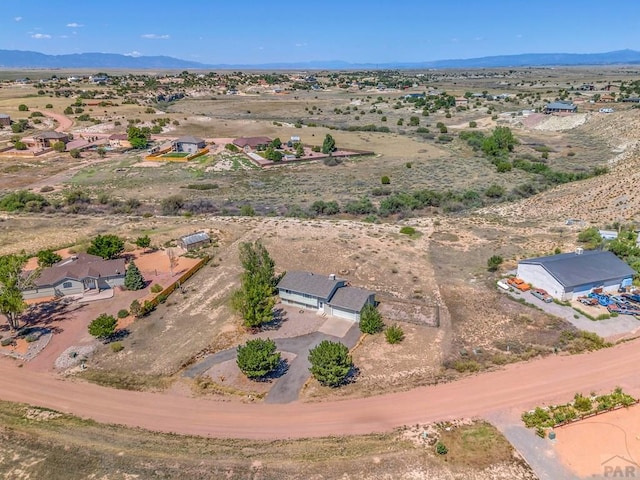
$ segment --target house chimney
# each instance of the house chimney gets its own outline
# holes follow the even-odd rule
[[[336,280],[336,275],[334,274],[330,274],[329,276],[330,280]]]

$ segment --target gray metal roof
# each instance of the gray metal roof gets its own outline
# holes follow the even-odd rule
[[[202,242],[209,241],[210,239],[209,235],[205,232],[198,232],[180,237],[180,240],[186,245],[190,245]]]
[[[628,278],[636,273],[632,268],[609,251],[589,250],[581,254],[573,253],[567,253],[545,257],[540,257],[522,260],[520,264],[540,265],[546,270],[560,283],[567,289],[582,285],[602,283],[613,280]]]
[[[175,143],[198,144],[205,143],[205,141],[201,138],[193,136],[183,136],[175,140]]]
[[[9,115],[0,113],[0,118],[10,118]]]
[[[346,286],[341,288],[338,288],[328,303],[332,306],[357,312],[361,311],[369,298],[374,292],[364,289]]]
[[[554,102],[547,104],[545,108],[548,110],[576,110],[577,106],[572,103],[568,102],[562,102],[558,101],[560,102]]]
[[[316,274],[308,272],[294,271],[290,271],[281,279],[277,286],[278,289],[289,290],[298,293],[311,295],[318,298],[328,300],[335,288],[344,283],[344,280],[336,279],[323,275]]]

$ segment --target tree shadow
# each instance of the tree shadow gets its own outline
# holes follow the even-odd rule
[[[289,369],[289,362],[285,359],[281,359],[279,363],[275,369],[271,372],[265,376],[253,379],[254,381],[259,382],[271,382],[281,377],[287,373]]]
[[[127,338],[130,334],[130,333],[129,329],[125,328],[124,329],[118,330],[104,340],[105,344],[123,340],[123,339]]]
[[[259,331],[270,331],[277,330],[281,327],[284,322],[288,321],[286,313],[283,308],[277,308],[272,310],[272,320],[261,325]]]

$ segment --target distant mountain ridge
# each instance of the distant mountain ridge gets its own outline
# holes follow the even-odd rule
[[[628,49],[609,52],[580,54],[572,53],[528,53],[513,55],[505,55],[463,59],[452,59],[418,62],[352,63],[338,60],[326,61],[294,62],[280,62],[257,64],[207,64],[165,56],[135,56],[107,53],[90,53],[51,55],[30,51],[8,50],[0,50],[0,68],[90,68],[101,69],[118,68],[141,69],[266,69],[280,70],[293,69],[325,70],[368,69],[421,69],[466,68],[533,67],[640,64],[640,52]]]

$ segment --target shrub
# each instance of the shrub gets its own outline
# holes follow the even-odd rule
[[[125,309],[122,309],[118,311],[117,316],[119,318],[125,318],[129,315],[129,311]]]
[[[436,443],[435,450],[438,455],[445,455],[448,453],[448,449],[445,444],[440,441],[439,441]]]
[[[255,216],[256,213],[253,207],[249,204],[246,204],[241,206],[240,211],[240,215],[243,216],[247,216],[251,217]]]
[[[88,329],[89,333],[96,338],[105,339],[112,335],[115,331],[117,324],[116,318],[110,315],[103,313],[89,324]]]
[[[23,111],[28,111],[29,109],[27,105],[25,104],[21,104],[18,106],[18,110],[22,112]]]
[[[402,234],[409,235],[413,235],[417,232],[415,228],[410,226],[404,226],[400,228],[400,233]]]
[[[0,345],[5,347],[13,344],[14,343],[14,339],[12,338],[5,338],[0,341]]]
[[[404,332],[400,326],[396,325],[392,325],[385,330],[385,335],[386,341],[390,344],[396,344],[401,342],[404,338]]]
[[[258,339],[250,340],[243,345],[237,347],[237,357],[236,362],[241,371],[249,378],[260,378],[265,376],[272,372],[277,368],[281,361],[281,357],[280,353],[276,351],[276,346],[274,341],[270,339]]]
[[[381,184],[386,185],[391,184],[390,179],[387,175],[381,177]]]
[[[153,293],[159,293],[163,291],[164,287],[162,285],[155,283],[157,284],[152,285],[151,289],[149,290]]]
[[[582,395],[583,394],[576,393],[573,405],[576,410],[583,412],[589,412],[592,408],[592,403],[591,399]]]
[[[124,348],[123,344],[120,342],[118,341],[111,344],[110,347],[112,351],[112,352],[117,353],[123,350]]]
[[[490,185],[485,192],[485,195],[490,198],[499,198],[503,197],[506,193],[505,187],[495,184]]]
[[[27,150],[27,144],[21,141],[16,141],[14,144],[14,148],[17,150]]]
[[[384,323],[382,317],[380,313],[376,308],[376,307],[368,303],[363,309],[361,313],[360,324],[359,324],[361,332],[365,333],[372,334],[378,333],[382,331],[384,327]]]
[[[308,358],[311,365],[310,370],[311,374],[323,385],[332,387],[336,387],[342,384],[353,367],[353,363],[347,347],[341,343],[333,342],[328,340],[324,340],[310,351]]]
[[[469,123],[469,127],[472,128],[476,128],[477,126],[477,122],[473,121],[470,121]]]
[[[72,158],[77,159],[81,157],[81,153],[80,150],[76,149],[72,149],[69,153]]]
[[[39,337],[37,335],[33,334],[30,334],[25,337],[25,341],[28,343],[31,343],[37,341]]]
[[[54,187],[50,186],[43,186],[40,190],[41,193],[45,193],[49,192],[54,191]]]
[[[45,108],[48,109],[52,109],[53,107],[53,105],[51,104],[46,104]]]
[[[487,265],[488,271],[493,272],[495,272],[503,262],[503,258],[502,257],[497,255],[492,255],[487,261]]]

